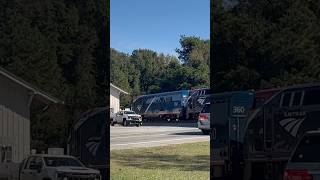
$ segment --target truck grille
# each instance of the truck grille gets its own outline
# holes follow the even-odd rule
[[[95,180],[95,176],[90,174],[70,174],[66,176],[68,179],[69,180]]]

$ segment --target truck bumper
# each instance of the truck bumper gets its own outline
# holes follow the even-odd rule
[[[138,125],[136,124],[142,125],[142,121],[132,120],[127,120],[128,124],[133,125]]]

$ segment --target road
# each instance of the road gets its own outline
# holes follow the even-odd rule
[[[148,125],[150,126],[133,127],[135,126],[130,127],[116,126],[110,126],[110,146],[111,150],[120,149],[128,149],[142,147],[146,147],[163,146],[171,144],[177,144],[193,142],[208,141],[210,139],[209,135],[203,135],[201,131],[194,126],[189,127],[183,126],[185,127],[171,126],[156,126]]]

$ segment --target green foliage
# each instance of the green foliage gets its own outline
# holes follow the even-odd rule
[[[64,101],[65,105],[57,107],[53,106],[44,112],[35,111],[31,113],[31,133],[32,140],[31,147],[40,150],[44,150],[50,146],[59,146],[64,147],[67,141],[68,133],[71,124],[75,121],[77,116],[82,112],[90,108],[107,104],[106,99],[107,65],[105,49],[103,49],[105,42],[106,24],[103,20],[107,18],[105,1],[99,0],[78,1],[74,0],[37,0],[33,1],[19,0],[4,0],[0,2],[0,66],[21,77],[35,86]]]
[[[193,179],[202,180],[206,180],[210,179],[210,144],[208,140],[207,142],[188,143],[175,145],[155,147],[145,148],[139,148],[123,150],[112,150],[110,158],[110,180],[118,180],[120,179],[125,180],[129,179],[150,180],[150,179],[157,180],[167,179],[182,180],[188,180]]]
[[[197,37],[188,37],[182,36],[180,40],[181,48],[176,50],[179,54],[179,60],[175,57],[158,53],[148,49],[137,49],[133,51],[131,55],[122,53],[114,49],[111,49],[111,82],[117,86],[131,93],[131,96],[121,96],[121,107],[129,107],[133,99],[137,96],[142,94],[146,94],[179,90],[184,89],[198,88],[205,87],[209,87],[209,72],[210,50],[209,46],[210,42],[207,40],[203,40]]]
[[[315,1],[290,1],[292,0],[278,1],[273,0],[267,1],[257,1],[249,0],[247,1],[239,1],[231,7],[226,8],[221,2],[211,3],[214,10],[212,25],[214,31],[212,39],[213,61],[213,83],[216,91],[225,91],[245,89],[257,89],[278,86],[283,86],[301,83],[319,82],[319,72],[318,68],[320,64],[319,57],[319,30],[320,26],[319,21],[319,12],[320,4]]]

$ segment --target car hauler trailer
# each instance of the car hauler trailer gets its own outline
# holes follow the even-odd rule
[[[232,113],[219,111],[219,108],[223,108],[222,105],[213,105],[212,113],[216,115],[211,116],[211,126],[213,134],[211,140],[212,151],[211,162],[212,178],[221,177],[225,179],[249,180],[279,180],[283,178],[285,166],[299,138],[306,132],[312,130],[317,130],[320,126],[320,84],[312,85],[300,85],[277,89],[259,106],[255,103],[262,92],[254,92],[252,95],[253,99],[252,104],[248,103],[247,106],[250,109],[246,115],[239,119],[235,118]],[[228,102],[225,108],[232,112],[234,106]],[[247,96],[247,102],[251,101],[251,96]]]
[[[186,115],[187,119],[197,119],[199,114],[201,111],[204,105],[207,103],[210,92],[210,89],[206,88],[201,88],[203,89],[197,89],[189,90],[189,95],[187,103],[186,112],[187,113]]]
[[[169,121],[184,120],[195,120],[202,107],[206,94],[208,94],[209,89],[196,89],[192,90],[184,90],[168,92],[152,94],[144,95],[137,97],[134,101],[132,105],[132,110],[139,114],[143,117],[143,121],[165,120]]]
[[[159,119],[160,120],[169,120],[167,121],[176,120],[180,120],[185,119],[185,114],[187,102],[188,94],[189,92],[186,90],[180,90],[182,91],[177,91],[161,93],[145,95],[140,96],[133,102],[132,109],[134,111],[142,116],[143,121],[147,121]]]
[[[82,115],[79,119],[74,125],[70,133],[68,147],[68,154],[74,156],[80,160],[85,166],[99,170],[101,174],[103,180],[110,178],[106,177],[109,166],[109,161],[108,146],[107,141],[109,122],[108,124],[109,117],[107,117],[107,111],[108,109],[104,107],[100,107],[89,110]]]

